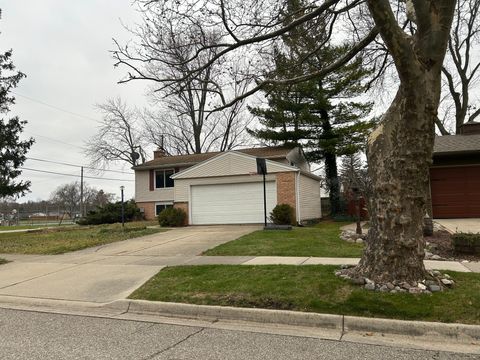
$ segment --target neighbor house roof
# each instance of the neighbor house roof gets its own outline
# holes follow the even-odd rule
[[[163,156],[144,163],[133,168],[135,170],[142,170],[175,166],[183,167],[184,166],[191,166],[211,158],[222,153],[220,152],[207,152],[209,153],[182,155]],[[235,151],[247,154],[252,156],[265,158],[273,160],[274,159],[280,159],[285,158],[293,149],[289,147],[263,147],[259,148],[235,149]]]
[[[472,153],[480,152],[480,134],[473,134],[469,135],[452,135],[438,136],[435,138],[434,149],[434,156],[451,154]]]

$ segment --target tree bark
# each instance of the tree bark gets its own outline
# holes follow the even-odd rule
[[[438,103],[436,94],[440,92],[440,73],[430,80],[428,74],[424,74],[409,86],[401,86],[395,99],[383,119],[382,123],[371,136],[368,143],[367,154],[369,165],[369,174],[372,181],[373,196],[369,198],[369,210],[371,227],[367,237],[365,250],[357,271],[378,282],[387,282],[395,280],[416,281],[425,278],[424,257],[423,218],[426,211],[426,195],[424,190],[428,188],[429,168],[432,157],[434,137],[434,127]]]
[[[429,169],[432,159],[435,123],[440,98],[441,68],[445,54],[453,10],[454,1],[445,0],[437,1],[413,1],[418,21],[418,30],[413,38],[406,36],[397,24],[387,0],[368,0],[369,8],[382,37],[394,60],[400,80],[400,86],[395,98],[378,127],[369,138],[367,148],[367,155],[372,186],[372,195],[369,199],[370,222],[371,226],[367,236],[366,245],[360,264],[352,272],[379,282],[404,281],[418,281],[424,279],[426,274],[423,262],[424,256],[424,242],[422,230],[423,220],[426,210],[426,195],[425,191],[428,187]]]

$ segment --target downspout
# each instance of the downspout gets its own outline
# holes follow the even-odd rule
[[[298,170],[297,174],[297,178],[295,183],[296,199],[296,212],[297,224],[300,224],[301,219],[300,206],[300,170]]]

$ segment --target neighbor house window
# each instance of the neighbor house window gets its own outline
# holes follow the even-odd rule
[[[164,210],[168,208],[174,207],[172,203],[156,203],[155,206],[155,215],[157,216]]]
[[[171,177],[174,173],[174,169],[168,169],[166,170],[157,170],[155,173],[155,184],[156,188],[169,188],[174,187],[174,181]]]

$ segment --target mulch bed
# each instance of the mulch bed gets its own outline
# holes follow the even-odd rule
[[[442,230],[438,230],[434,231],[433,235],[424,237],[427,244],[426,249],[427,251],[433,253],[431,254],[437,255],[446,260],[453,260],[460,261],[464,260],[473,261],[480,261],[480,255],[464,254],[455,253],[453,248],[453,244],[451,239],[451,235],[448,231]]]

